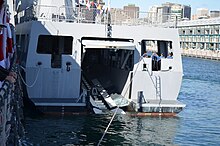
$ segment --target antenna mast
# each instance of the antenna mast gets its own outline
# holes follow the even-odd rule
[[[112,35],[112,31],[111,20],[110,7],[110,0],[108,0],[108,6],[107,19],[107,37],[110,37],[111,39]]]

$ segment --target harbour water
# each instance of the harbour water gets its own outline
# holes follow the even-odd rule
[[[216,146],[220,144],[220,107],[219,109],[220,101],[220,61],[206,60],[194,58],[183,57],[184,77],[181,89],[178,99],[187,105],[185,109],[176,117],[169,118],[157,117],[133,117],[126,115],[118,115],[114,120],[103,140],[101,145],[121,145],[160,146],[192,146],[209,146]],[[104,116],[102,115],[73,115],[75,116],[61,117],[47,117],[43,116],[31,117],[26,117],[24,124],[26,132],[26,144],[29,145],[50,146],[71,145],[97,145],[97,144],[110,120],[111,116],[109,115]]]

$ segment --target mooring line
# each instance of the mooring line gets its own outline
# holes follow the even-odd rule
[[[101,143],[109,128],[111,124],[114,119],[119,108],[119,107],[118,105],[110,121],[103,134],[100,140],[99,139],[99,144],[98,142],[97,146],[100,146]],[[134,73],[134,75],[130,81],[126,90],[125,93],[126,94],[128,90],[128,88],[132,81],[136,73],[140,63],[143,58],[143,54],[141,57],[140,55],[140,58]],[[120,102],[121,103],[123,98],[122,98]]]

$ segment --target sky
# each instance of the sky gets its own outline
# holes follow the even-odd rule
[[[219,4],[220,0],[109,0],[112,8],[124,8],[122,7],[128,4],[136,4],[134,5],[139,6],[141,11],[148,11],[150,6],[157,5],[159,5],[159,7],[162,3],[169,2],[177,3],[185,5],[190,5],[192,9],[192,14],[195,14],[197,8],[208,8],[210,10],[220,10],[220,6]],[[105,3],[108,4],[108,0],[104,0]]]

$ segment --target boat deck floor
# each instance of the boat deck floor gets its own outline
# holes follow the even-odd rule
[[[147,100],[145,104],[144,102],[142,105],[144,107],[158,107],[159,104],[160,106],[161,107],[185,107],[185,104],[184,104],[177,100]]]

